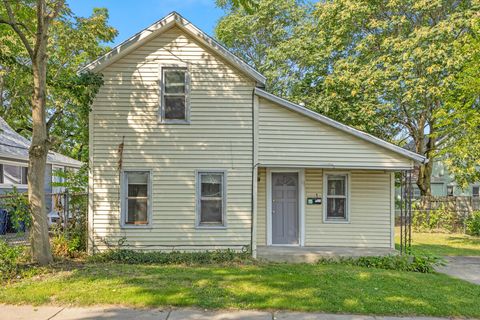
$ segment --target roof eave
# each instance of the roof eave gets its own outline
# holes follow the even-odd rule
[[[290,110],[294,111],[318,121],[331,126],[340,130],[389,150],[415,161],[424,164],[429,161],[423,156],[400,147],[383,140],[372,135],[346,125],[306,108],[267,92],[259,88],[255,88],[255,94],[261,97],[276,103]]]

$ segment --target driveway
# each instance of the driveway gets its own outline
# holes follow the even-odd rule
[[[437,267],[437,271],[458,278],[480,285],[480,257],[476,256],[467,257],[463,256],[452,256],[444,258],[448,261],[446,266]]]
[[[0,305],[0,320],[91,320],[96,319],[109,320],[131,320],[135,319],[142,320],[246,320],[356,320],[410,320],[414,319],[431,320],[447,320],[443,318],[416,317],[386,317],[358,315],[347,315],[316,313],[245,311],[226,310],[228,311],[212,311],[193,309],[175,309],[171,310],[167,309],[131,309],[119,307],[62,308],[64,307],[44,306],[39,307],[27,306],[20,306]]]

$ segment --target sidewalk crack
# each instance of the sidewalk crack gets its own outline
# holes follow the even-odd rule
[[[64,310],[65,310],[65,307],[62,308],[53,315],[46,320],[50,320],[54,318],[55,317]]]
[[[168,320],[171,314],[172,310],[173,309],[169,309],[168,313],[165,319],[166,320]]]

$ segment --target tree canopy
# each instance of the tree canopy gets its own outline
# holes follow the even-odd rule
[[[264,0],[259,3],[257,10],[251,14],[240,8],[224,7],[226,14],[217,24],[216,35],[223,43],[267,76],[267,89],[297,102],[303,102],[309,108],[362,130],[401,145],[410,144],[416,152],[426,156],[431,162],[421,166],[417,183],[423,195],[430,193],[430,177],[434,158],[448,156],[448,168],[456,174],[461,185],[479,177],[474,159],[478,159],[478,147],[480,140],[469,139],[465,130],[478,131],[478,95],[478,88],[467,88],[461,83],[479,68],[479,61],[469,53],[478,38],[479,2],[475,0],[441,0],[401,1],[394,0],[366,1],[349,0],[321,1],[313,5],[293,0]],[[460,105],[457,98],[469,90],[468,96]],[[460,149],[460,140],[466,145]],[[468,124],[465,116],[468,110]]]
[[[101,78],[91,74],[77,75],[78,68],[104,53],[109,48],[104,44],[113,40],[117,33],[115,29],[108,25],[108,11],[104,9],[94,9],[90,17],[79,17],[74,15],[69,8],[65,5],[56,19],[52,22],[48,47],[47,85],[48,89],[47,104],[47,126],[52,149],[83,161],[88,160],[88,115],[90,103],[101,83]],[[8,25],[0,24],[0,36],[2,40],[0,44],[0,115],[18,132],[28,138],[32,135],[31,103],[32,85],[31,62],[28,57],[28,53],[20,40],[12,29]],[[18,20],[22,23],[28,37],[32,37],[35,29],[35,8],[33,2],[19,3],[13,7]],[[5,8],[0,7],[0,16],[6,16]]]

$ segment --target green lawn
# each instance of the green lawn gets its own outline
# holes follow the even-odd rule
[[[428,233],[412,232],[412,247],[415,252],[428,253],[434,254],[438,256],[480,256],[480,237],[472,237],[467,235],[461,234],[433,233]],[[400,241],[399,234],[399,228],[396,228],[396,236],[397,248]]]
[[[0,289],[0,303],[17,304],[65,304],[82,305],[113,304],[138,307],[193,306],[204,308],[263,309],[288,309],[292,310],[389,315],[424,315],[480,317],[479,299],[480,287],[475,285],[440,274],[425,274],[361,268],[341,265],[324,265],[260,264],[225,266],[179,266],[100,264],[88,264],[73,271],[63,271],[36,278],[26,279]]]

